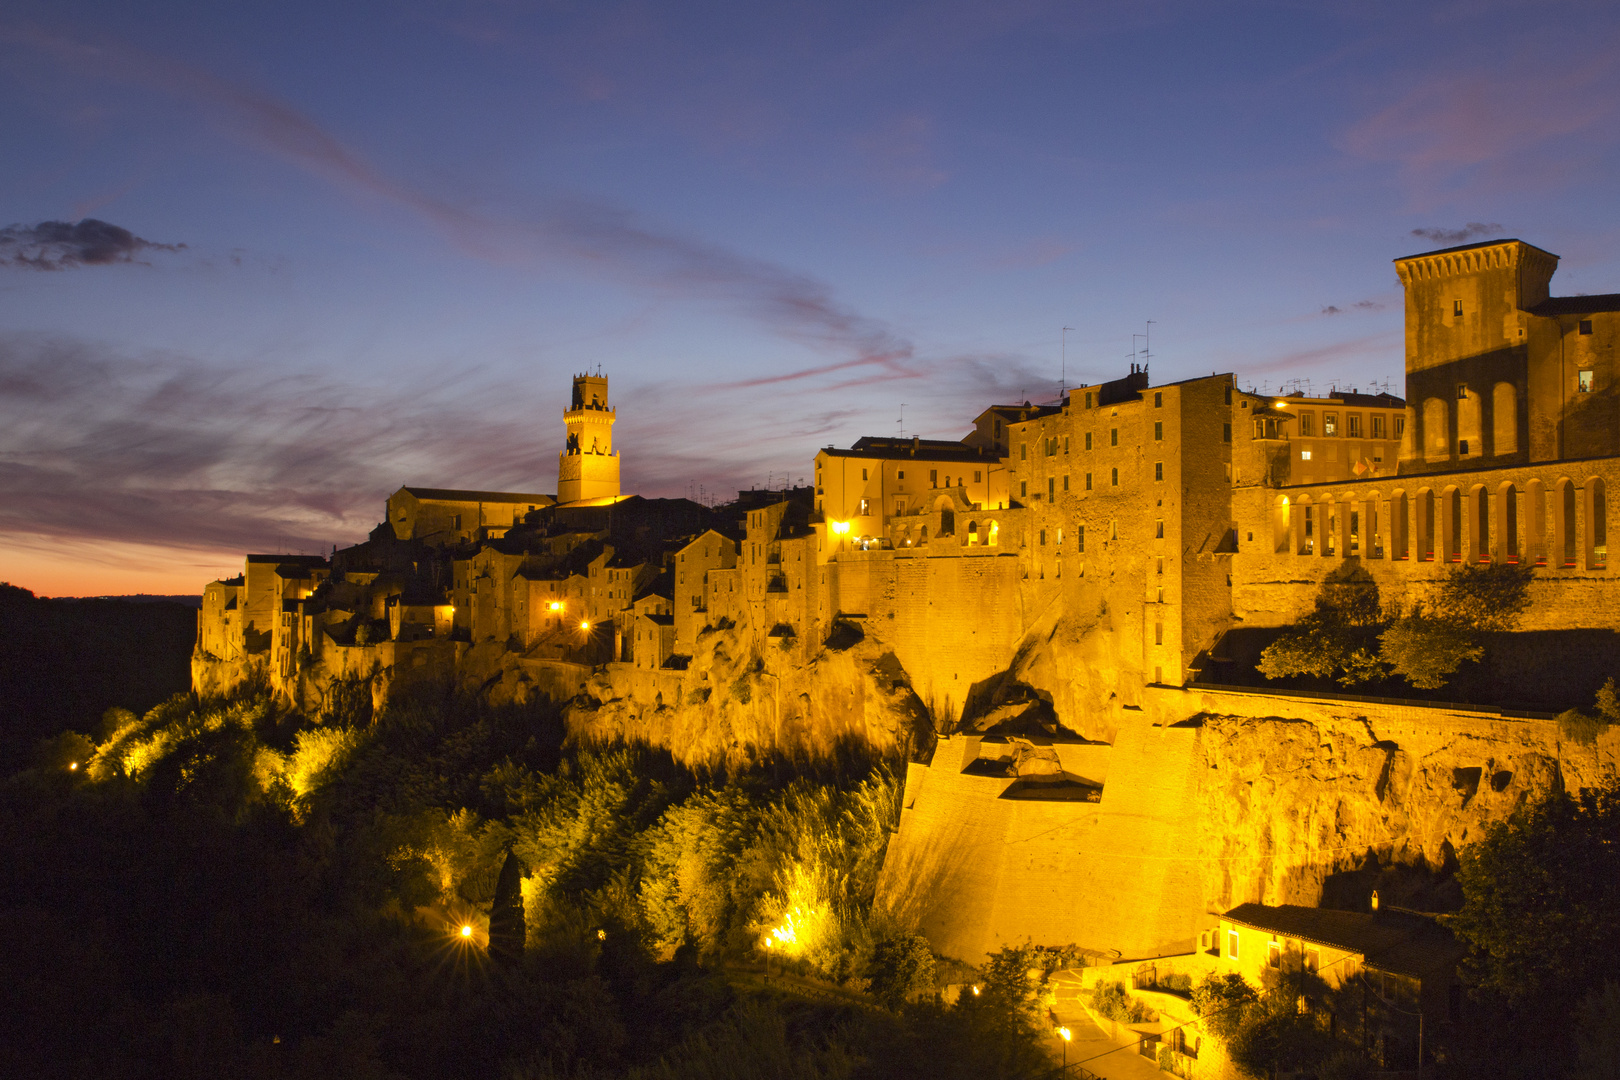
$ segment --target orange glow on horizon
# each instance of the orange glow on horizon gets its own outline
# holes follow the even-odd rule
[[[214,551],[150,546],[116,541],[95,542],[9,536],[0,542],[4,568],[0,578],[43,597],[62,597],[145,594],[166,595],[200,595],[208,582],[241,574],[243,567],[242,551]]]

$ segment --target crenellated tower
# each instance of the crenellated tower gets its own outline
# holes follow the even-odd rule
[[[608,404],[608,380],[606,376],[583,374],[574,377],[571,407],[564,413],[567,435],[565,450],[559,455],[557,501],[563,503],[620,495],[619,459],[612,447],[612,427],[615,421],[615,411]]]

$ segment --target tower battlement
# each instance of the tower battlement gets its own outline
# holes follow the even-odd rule
[[[601,375],[580,374],[574,377],[570,408],[565,411],[566,444],[559,456],[557,498],[559,503],[618,496],[620,492],[619,458],[612,445],[612,427],[616,420],[616,411],[608,403],[608,377]]]

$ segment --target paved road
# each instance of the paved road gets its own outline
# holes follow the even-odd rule
[[[1068,1027],[1073,1035],[1066,1052],[1071,1077],[1084,1078],[1081,1068],[1105,1080],[1164,1080],[1169,1075],[1160,1071],[1155,1062],[1141,1055],[1134,1044],[1111,1039],[1090,1017],[1079,1002],[1079,976],[1066,972],[1056,972],[1051,979],[1057,996],[1054,1011],[1060,1025]],[[1064,1051],[1062,1040],[1054,1036],[1048,1042],[1054,1061],[1062,1062]]]

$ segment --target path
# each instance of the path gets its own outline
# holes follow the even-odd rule
[[[1053,1009],[1059,1024],[1070,1028],[1072,1039],[1067,1048],[1068,1074],[1074,1080],[1086,1080],[1086,1071],[1104,1080],[1164,1080],[1169,1074],[1163,1073],[1151,1059],[1141,1056],[1133,1041],[1113,1040],[1087,1013],[1079,1001],[1080,985],[1078,972],[1060,971],[1053,974],[1051,981],[1057,995]],[[1065,1057],[1062,1040],[1054,1035],[1047,1041],[1054,1060],[1061,1063]]]

